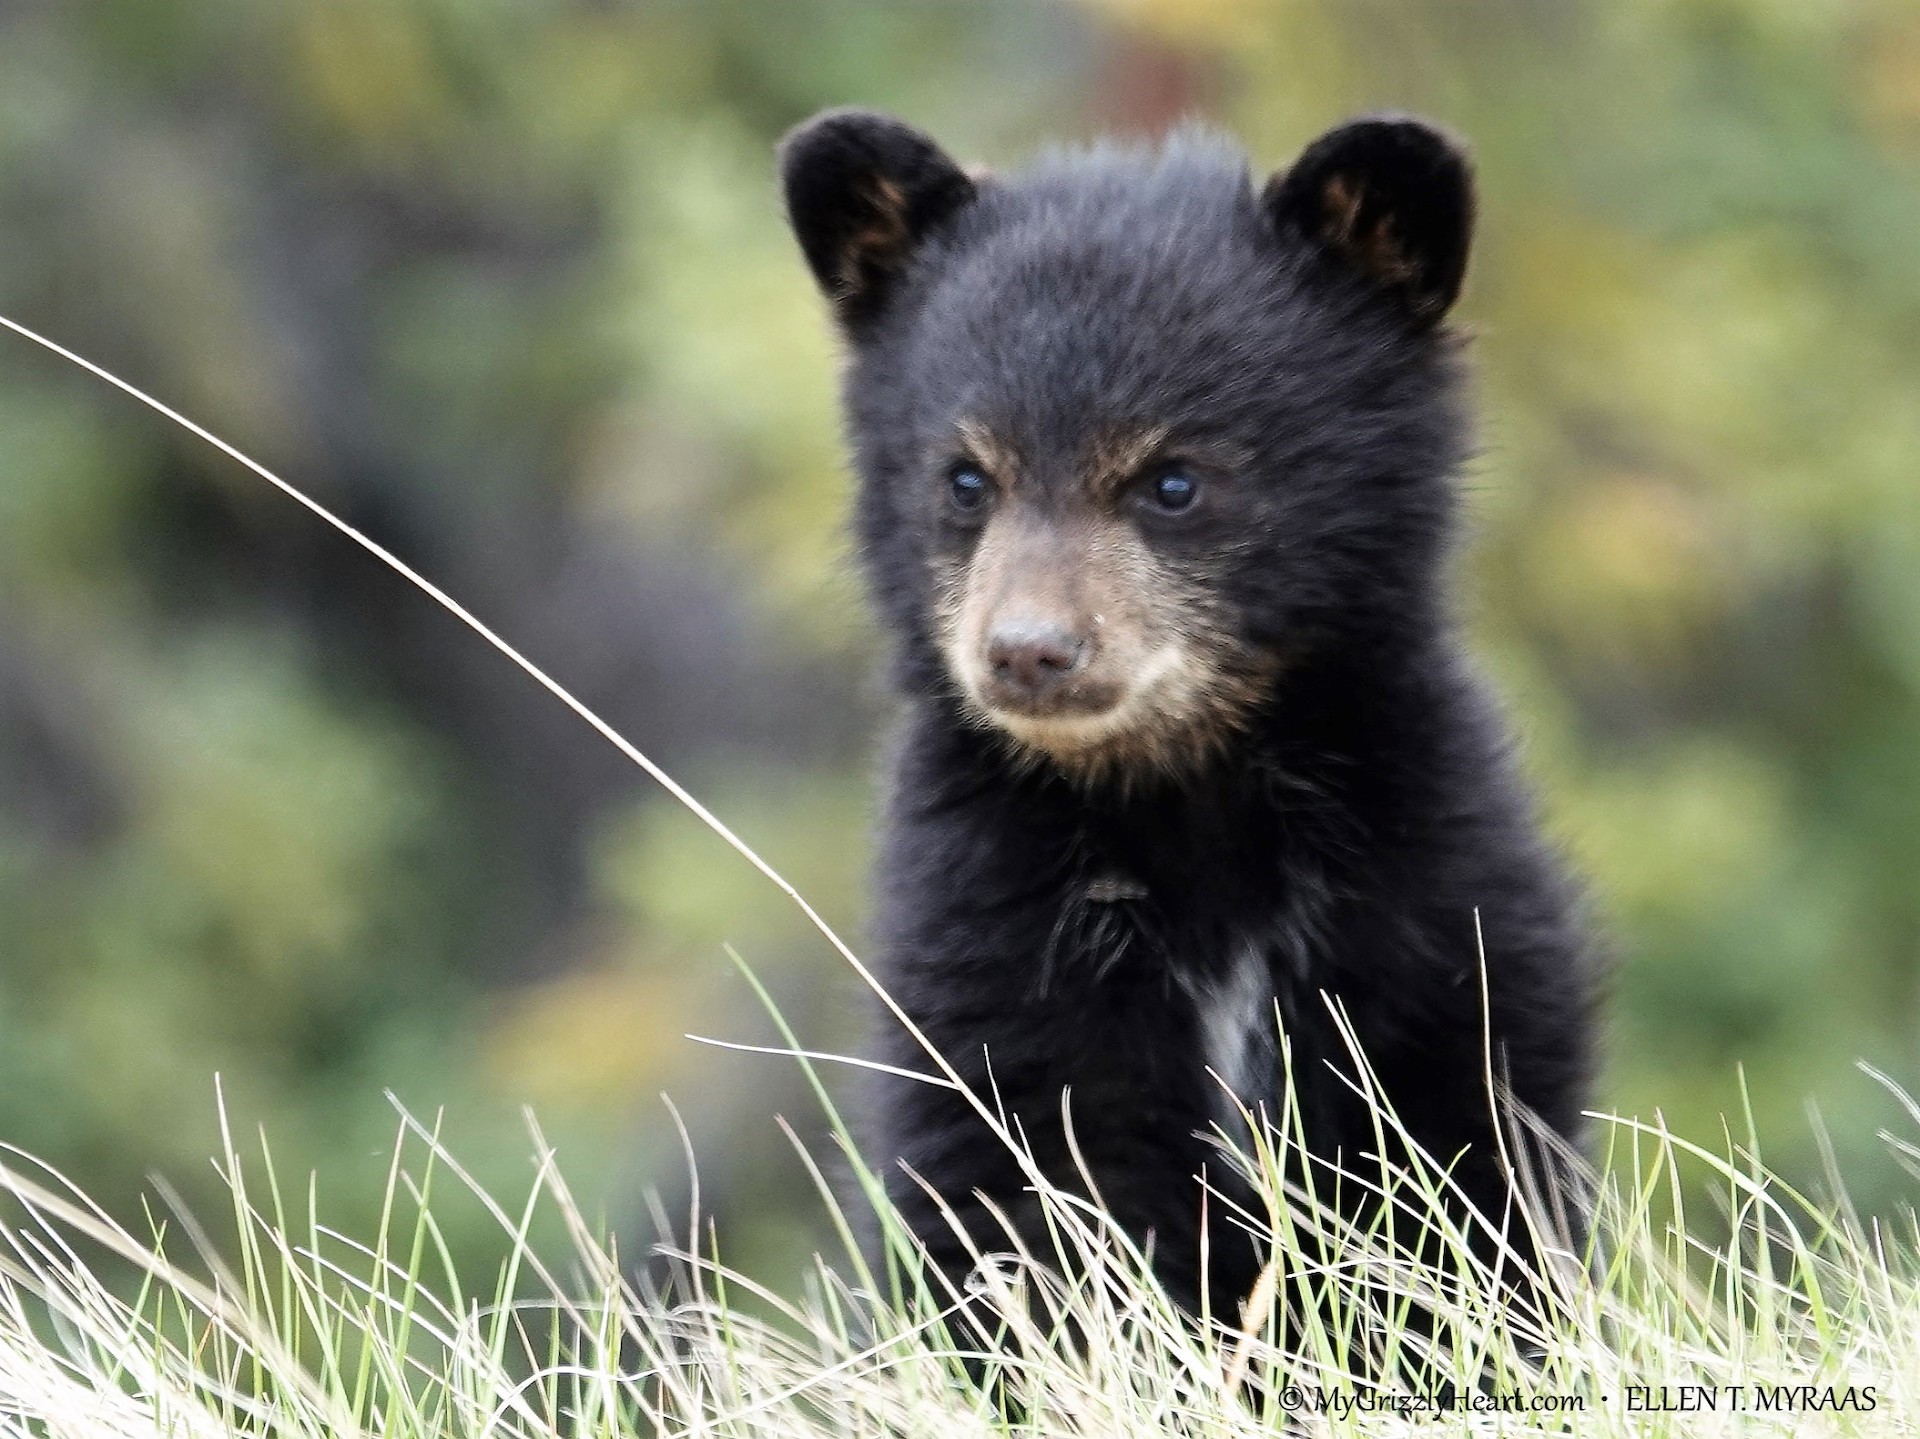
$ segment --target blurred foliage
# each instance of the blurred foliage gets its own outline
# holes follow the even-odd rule
[[[989,164],[1013,164],[1043,138],[1153,132],[1194,111],[1232,128],[1268,166],[1347,113],[1380,106],[1430,112],[1473,140],[1483,185],[1482,235],[1467,299],[1484,409],[1469,571],[1477,635],[1516,707],[1555,828],[1587,867],[1619,957],[1603,1105],[1713,1135],[1744,1071],[1772,1164],[1804,1179],[1818,1168],[1800,1106],[1816,1100],[1862,1204],[1891,1203],[1893,1179],[1872,1136],[1892,1111],[1853,1061],[1920,1078],[1920,255],[1920,17],[1908,3],[1126,0],[1069,4],[587,0],[19,0],[0,11],[0,306],[157,391],[419,563],[694,787],[849,932],[857,932],[876,705],[868,631],[845,559],[831,336],[779,218],[769,147],[784,127],[827,103],[890,106]],[[802,1183],[771,1115],[815,1123],[790,1065],[690,1044],[688,1032],[763,1041],[771,1031],[722,951],[739,949],[812,1045],[855,1043],[860,993],[771,887],[500,660],[255,479],[19,342],[0,345],[0,1132],[126,1202],[158,1170],[193,1202],[211,1202],[212,1076],[290,1161],[371,1206],[394,1094],[446,1126],[483,1178],[524,1162],[518,1105],[536,1105],[577,1190],[622,1229],[642,1229],[641,1187],[686,1182],[663,1089],[682,1107],[710,1199],[749,1252],[794,1245]]]

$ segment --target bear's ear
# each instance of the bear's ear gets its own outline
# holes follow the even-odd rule
[[[1364,118],[1333,129],[1309,146],[1291,168],[1272,177],[1262,196],[1262,206],[1280,234],[1300,234],[1395,299],[1417,325],[1437,322],[1456,299],[1464,276],[1472,228],[1474,203],[1471,171],[1463,147],[1431,125],[1409,117],[1384,115]]]
[[[787,213],[804,255],[820,287],[833,302],[842,325],[851,332],[879,312],[927,231],[973,199],[976,185],[931,139],[892,117],[851,108],[823,112],[788,133],[779,148]]]

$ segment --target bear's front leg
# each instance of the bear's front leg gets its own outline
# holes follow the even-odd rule
[[[1144,1251],[1170,1298],[1189,1313],[1236,1314],[1261,1262],[1245,1229],[1225,1218],[1226,1199],[1244,1203],[1244,1187],[1213,1141],[1221,1099],[1203,1057],[1192,1015],[1159,984],[1111,974],[1096,982],[1055,988],[1048,996],[1000,991],[972,1013],[957,1013],[951,994],[941,1008],[924,1007],[915,1019],[1003,1131],[965,1096],[947,1087],[887,1077],[875,1110],[883,1120],[868,1153],[884,1165],[888,1197],[946,1285],[963,1294],[980,1255],[1020,1252],[1071,1283],[1084,1260],[1061,1207],[1043,1204],[1035,1179],[1073,1196],[1098,1199],[1120,1234]],[[925,1071],[926,1053],[897,1026],[883,1048],[888,1063]],[[1098,1243],[1100,1220],[1082,1219]],[[1208,1221],[1204,1267],[1200,1229]]]

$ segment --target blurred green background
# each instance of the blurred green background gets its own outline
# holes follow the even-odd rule
[[[1905,1190],[1873,1131],[1902,1120],[1854,1061],[1920,1076],[1920,13],[1908,0],[1376,3],[652,0],[10,0],[0,8],[0,308],[141,383],[312,492],[450,589],[692,787],[851,934],[858,931],[874,745],[886,712],[845,547],[829,327],[780,219],[769,148],[783,128],[829,103],[895,108],[967,156],[1007,166],[1045,139],[1156,131],[1193,112],[1232,128],[1266,168],[1353,111],[1388,106],[1436,115],[1475,144],[1485,216],[1462,321],[1475,332],[1483,416],[1470,577],[1477,635],[1517,713],[1557,833],[1588,869],[1620,957],[1600,1103],[1715,1141],[1744,1067],[1770,1162],[1813,1180],[1812,1100],[1862,1206],[1889,1209]],[[124,1217],[157,1172],[200,1208],[216,1208],[214,1073],[242,1129],[264,1124],[286,1174],[315,1168],[336,1223],[370,1219],[399,1097],[503,1192],[531,1177],[521,1106],[538,1112],[575,1190],[614,1228],[645,1235],[644,1186],[684,1198],[686,1166],[661,1091],[678,1103],[732,1259],[793,1265],[821,1226],[774,1114],[817,1141],[821,1120],[790,1064],[691,1044],[687,1032],[764,1042],[773,1032],[722,951],[737,946],[811,1046],[858,1042],[859,986],[770,887],[500,657],[279,494],[157,418],[15,338],[0,336],[0,1138],[56,1162]],[[478,1224],[453,1240],[477,1264],[498,1247]]]

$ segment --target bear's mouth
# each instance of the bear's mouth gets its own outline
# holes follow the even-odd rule
[[[1148,656],[1131,674],[1121,676],[1094,666],[1043,692],[1007,680],[985,661],[974,667],[974,682],[967,686],[973,699],[988,720],[1023,744],[1059,757],[1081,756],[1110,744],[1124,744],[1130,734],[1164,724],[1178,706],[1179,677],[1187,664],[1181,646],[1169,645]]]
[[[1056,688],[1037,693],[989,669],[976,687],[978,700],[994,719],[1025,723],[1057,723],[1068,727],[1102,722],[1104,717],[1123,707],[1127,689],[1115,679],[1094,674],[1072,677]]]

